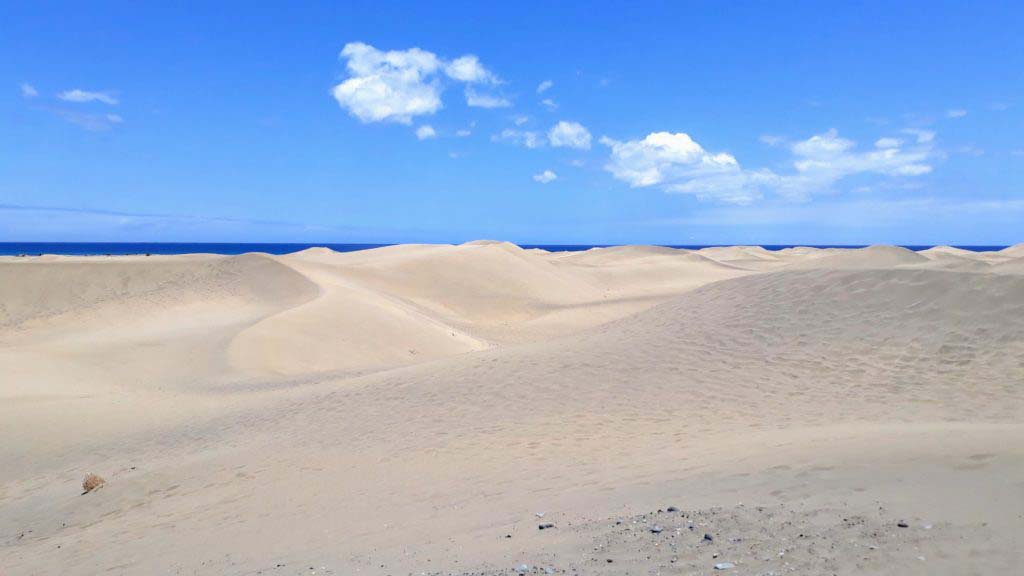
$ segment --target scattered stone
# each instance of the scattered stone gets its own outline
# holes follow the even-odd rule
[[[531,569],[530,565],[525,564],[521,564],[521,565],[514,567],[514,571],[519,574],[524,574],[528,573]]]
[[[105,485],[106,481],[101,477],[92,473],[88,473],[85,477],[82,484],[83,491],[82,494],[87,494]]]
[[[734,563],[728,562],[723,562],[721,563],[717,563],[713,566],[715,570],[725,570],[730,569],[735,567]]]
[[[556,573],[555,569],[554,569],[550,567],[545,567],[544,570],[545,574],[554,574]]]
[[[535,515],[538,518],[542,518],[545,516],[545,512],[536,512]]]
[[[663,531],[662,527],[656,525],[650,528],[650,532],[657,534],[662,532]]]
[[[678,512],[678,508],[674,506],[671,506],[667,508],[667,512],[673,513],[674,512]]]
[[[713,538],[710,534],[706,533],[705,533],[703,537],[703,541],[712,542],[713,542],[714,539]]]
[[[543,530],[553,528],[556,526],[552,523],[545,523],[538,525],[538,530]]]
[[[897,524],[897,526],[901,528],[905,528],[909,527],[909,524],[903,521],[899,521]]]

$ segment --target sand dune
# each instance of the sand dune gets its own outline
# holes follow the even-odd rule
[[[1011,574],[1021,562],[1024,468],[1024,393],[1024,282],[1017,257],[936,249],[917,253],[889,246],[850,250],[715,248],[694,252],[653,247],[605,248],[579,253],[548,253],[485,240],[461,245],[398,246],[351,253],[314,249],[286,256],[10,259],[0,260],[0,399],[0,464],[0,559],[5,573],[380,574],[508,574],[524,563],[535,573],[712,573],[714,563],[731,562],[733,573]],[[85,472],[101,473],[108,484],[84,497],[77,489]]]

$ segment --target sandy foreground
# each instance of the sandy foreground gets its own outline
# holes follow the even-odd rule
[[[1020,574],[1024,564],[1024,245],[986,254],[941,247],[921,252],[882,246],[858,250],[623,247],[555,254],[494,241],[458,245],[405,245],[351,253],[312,249],[290,255],[0,258],[0,574],[922,574]],[[82,479],[89,472],[105,477],[106,485],[83,496]]]

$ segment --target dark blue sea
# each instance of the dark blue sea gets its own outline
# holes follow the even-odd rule
[[[299,251],[313,247],[326,247],[338,252],[348,252],[383,247],[391,244],[271,243],[134,243],[42,242],[0,242],[0,254],[9,256],[50,254],[67,255],[137,255],[141,254],[168,255],[194,253],[208,253],[232,255],[254,252],[285,254]],[[598,245],[576,244],[570,245],[522,244],[522,248],[539,248],[551,251],[582,251],[597,247],[607,247],[612,245]],[[769,250],[777,250],[799,246],[809,246],[817,248],[862,248],[864,245],[762,245]],[[975,251],[994,251],[1003,249],[1007,246],[955,246],[963,249]],[[711,245],[669,245],[673,248],[698,249],[726,245],[715,244]],[[933,247],[929,245],[908,245],[903,247],[913,250],[921,250]]]

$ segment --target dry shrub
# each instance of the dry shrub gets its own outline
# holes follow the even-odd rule
[[[93,473],[90,473],[85,476],[82,485],[84,495],[99,488],[107,482],[103,478]]]

